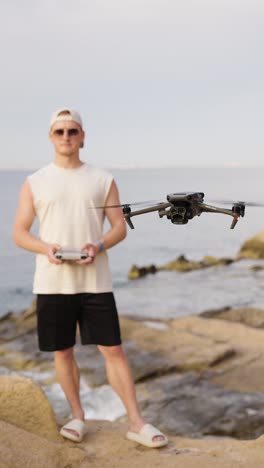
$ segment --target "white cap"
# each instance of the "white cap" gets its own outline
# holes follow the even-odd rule
[[[66,120],[69,121],[73,121],[80,125],[81,129],[83,125],[82,120],[80,115],[77,111],[67,108],[62,108],[57,110],[57,111],[53,113],[50,122],[50,128],[52,127],[55,122]]]

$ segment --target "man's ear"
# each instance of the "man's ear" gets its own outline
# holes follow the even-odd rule
[[[83,140],[80,144],[80,148],[83,148],[84,147],[85,133],[81,128],[82,132],[83,138]]]

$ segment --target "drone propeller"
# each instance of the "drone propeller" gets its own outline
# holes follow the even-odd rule
[[[145,201],[130,203],[119,204],[111,205],[97,206],[93,207],[89,207],[89,209],[98,209],[115,208],[124,208],[132,206],[141,206],[139,205],[149,206],[155,204],[162,203],[155,200],[151,200],[153,201]]]
[[[229,200],[222,200],[216,199],[218,200],[209,200],[213,203],[220,203],[224,205],[228,205],[236,203],[243,203],[248,207],[264,207],[264,203],[263,202],[259,202],[243,201],[244,202],[239,201]]]

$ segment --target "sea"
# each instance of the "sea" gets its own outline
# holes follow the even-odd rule
[[[200,217],[195,217],[185,225],[174,225],[165,217],[160,219],[157,212],[141,215],[133,218],[134,230],[128,229],[127,237],[123,242],[108,251],[113,280],[114,289],[119,313],[132,316],[158,318],[171,318],[199,313],[205,310],[229,306],[262,306],[264,302],[264,271],[253,272],[250,268],[256,261],[242,261],[226,267],[218,267],[185,273],[163,271],[137,280],[128,280],[128,272],[133,264],[141,267],[153,264],[161,266],[183,255],[192,260],[201,260],[206,254],[218,257],[234,257],[247,239],[264,229],[264,209],[260,207],[246,207],[245,217],[240,220],[234,230],[230,229],[232,217],[221,214],[202,213]],[[174,168],[123,169],[110,169],[118,185],[122,203],[155,202],[165,202],[168,194],[180,192],[205,192],[204,202],[228,208],[233,201],[240,201],[264,203],[264,190],[263,186],[264,168]],[[1,224],[0,229],[0,317],[9,311],[18,312],[29,306],[32,300],[32,281],[35,263],[34,254],[24,251],[13,244],[12,237],[12,229],[21,185],[31,171],[0,171]],[[33,232],[37,233],[38,227],[36,222],[33,227]],[[142,208],[136,205],[134,209]],[[231,202],[224,205],[224,201]]]
[[[200,260],[207,255],[219,257],[235,257],[244,242],[264,229],[264,208],[247,206],[244,218],[239,221],[234,230],[230,229],[232,218],[226,215],[213,213],[202,213],[200,217],[195,217],[185,225],[174,225],[166,217],[162,218],[155,212],[133,217],[134,230],[128,229],[127,237],[123,242],[108,251],[113,280],[114,290],[119,314],[147,320],[154,320],[181,317],[223,307],[264,307],[264,270],[255,271],[250,268],[255,265],[264,266],[264,261],[254,260],[243,260],[224,267],[216,267],[184,273],[172,271],[163,271],[135,280],[128,280],[128,272],[133,264],[141,267],[151,265],[162,266],[182,255],[191,260]],[[264,204],[264,168],[237,167],[223,168],[165,167],[160,168],[110,169],[119,187],[121,203],[156,202],[166,201],[168,194],[182,192],[205,192],[204,202],[231,209],[232,202],[239,201],[253,202]],[[0,317],[10,311],[17,313],[27,308],[33,299],[32,284],[35,262],[34,254],[25,251],[15,246],[12,240],[12,229],[21,185],[31,171],[0,171],[0,189],[1,211],[0,238]],[[108,385],[93,390],[82,381],[81,388],[82,398],[87,418],[114,420],[124,413],[124,407]],[[65,415],[65,399],[58,385],[46,386],[42,384],[58,415]],[[42,383],[45,376],[31,375],[29,370],[27,374]],[[37,222],[33,226],[33,232],[37,235],[38,227]],[[10,371],[2,368],[0,373],[10,373]],[[106,223],[105,230],[110,227]]]

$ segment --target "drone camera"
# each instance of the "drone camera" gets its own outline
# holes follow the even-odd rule
[[[189,205],[185,205],[185,207],[182,203],[182,205],[177,205],[172,207],[167,213],[167,218],[170,219],[173,224],[187,224],[189,220],[193,217],[193,214],[191,210]]]
[[[188,222],[187,211],[185,207],[183,206],[179,206],[171,208],[169,212],[171,221],[174,224],[185,224]]]

